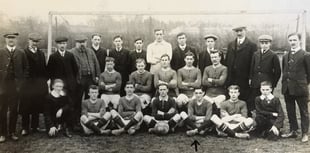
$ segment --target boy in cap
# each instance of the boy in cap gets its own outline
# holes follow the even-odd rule
[[[217,42],[218,38],[216,35],[212,34],[209,34],[204,37],[206,48],[206,50],[199,53],[199,61],[198,65],[201,72],[202,73],[203,73],[205,68],[208,66],[212,65],[211,56],[210,58],[211,51],[217,50],[215,48],[216,40]],[[221,59],[220,63],[221,62],[223,64],[224,57],[223,53],[219,51]]]
[[[113,57],[106,57],[105,62],[106,60],[106,67],[105,71],[100,74],[99,81],[99,87],[102,93],[101,98],[102,99],[103,99],[105,103],[105,106],[108,107],[108,110],[114,109],[118,109],[117,108],[119,104],[120,94],[120,90],[122,81],[122,77],[121,74],[114,69],[115,61]],[[112,105],[112,107],[110,107],[110,102]]]
[[[193,65],[197,68],[198,58],[196,49],[190,46],[186,43],[187,39],[186,34],[183,32],[180,33],[176,35],[177,39],[178,46],[173,50],[171,62],[171,68],[176,71],[184,66],[185,66],[185,61],[183,60],[187,52],[192,52],[194,55],[194,61]]]
[[[226,81],[226,86],[234,85],[238,85],[240,88],[240,94],[239,98],[242,100],[247,101],[250,93],[249,78],[249,77],[251,66],[252,57],[255,51],[257,51],[257,47],[255,43],[251,42],[246,36],[246,28],[245,26],[241,26],[233,29],[237,37],[234,41],[233,41],[228,44],[226,57],[224,62],[228,69],[228,73]]]
[[[269,35],[262,35],[258,37],[260,48],[260,50],[256,51],[253,56],[252,59],[251,67],[250,72],[250,79],[251,93],[247,102],[247,107],[250,114],[255,108],[255,106],[254,101],[257,96],[261,95],[260,90],[260,83],[264,81],[267,81],[272,83],[272,88],[275,88],[281,75],[281,71],[280,62],[278,57],[276,53],[275,53],[270,49],[272,41],[272,37]]]
[[[118,112],[114,110],[110,110],[112,117],[113,121],[118,125],[119,129],[112,130],[112,134],[115,135],[119,135],[125,132],[128,132],[128,134],[132,135],[136,133],[136,130],[140,129],[140,126],[143,121],[143,115],[141,111],[141,104],[140,100],[134,93],[135,88],[133,83],[129,81],[128,81],[125,86],[126,96],[120,98],[119,103]]]
[[[24,49],[29,65],[29,76],[26,80],[22,90],[20,103],[19,110],[22,116],[22,129],[21,133],[23,136],[27,135],[30,131],[34,132],[38,132],[39,120],[39,113],[42,112],[41,109],[43,106],[45,97],[48,93],[48,89],[47,82],[48,78],[47,69],[45,61],[45,56],[43,52],[39,48],[39,42],[41,39],[40,35],[36,33],[30,33],[28,36],[28,46]],[[30,120],[30,115],[31,117],[31,123]]]
[[[265,81],[264,81],[260,83],[261,85],[260,89],[261,91],[261,95],[256,97],[255,100],[255,104],[256,114],[255,121],[256,125],[255,132],[258,134],[262,134],[264,138],[265,137],[271,140],[277,140],[280,136],[280,130],[283,126],[284,118],[284,114],[282,108],[281,103],[278,97],[275,97],[272,93],[273,86],[271,82]]]
[[[152,104],[152,116],[146,115],[144,117],[144,122],[148,125],[149,129],[148,131],[151,133],[160,134],[167,134],[169,131],[174,132],[174,130],[181,118],[177,111],[175,100],[171,97],[169,97],[168,92],[168,84],[164,83],[159,83],[158,88],[159,96],[155,98]],[[162,128],[166,127],[165,126],[169,128],[165,130],[161,130],[161,127]]]
[[[5,47],[0,50],[0,72],[1,70],[0,77],[0,118],[0,143],[5,142],[7,136],[15,141],[19,139],[16,134],[16,128],[17,116],[18,116],[17,112],[19,96],[21,87],[24,81],[28,76],[29,69],[27,58],[23,50],[16,48],[17,42],[17,37],[19,34],[15,32],[9,32],[4,35],[5,41]],[[9,119],[9,123],[7,123],[7,117],[8,109],[10,112]],[[9,130],[7,130],[7,124],[9,124]]]
[[[83,100],[82,105],[82,114],[80,118],[81,124],[84,130],[84,133],[87,135],[94,133],[101,135],[104,134],[108,134],[112,131],[108,129],[106,130],[105,130],[111,118],[111,116],[110,112],[106,112],[106,108],[105,103],[102,99],[98,99],[99,90],[98,86],[92,84],[89,88],[89,93],[90,98],[86,100]]]

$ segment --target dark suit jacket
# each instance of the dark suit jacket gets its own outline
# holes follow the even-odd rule
[[[309,93],[308,89],[308,85],[310,82],[310,54],[303,50],[300,50],[293,55],[290,52],[284,55],[283,58],[282,64],[283,68],[282,87],[282,93],[297,96],[307,96]]]
[[[184,62],[185,54],[190,51],[194,54],[194,62],[193,64],[196,68],[197,66],[198,60],[197,51],[196,49],[187,45],[188,46],[186,46],[184,51],[182,50],[181,49],[179,46],[174,49],[172,54],[172,58],[170,64],[172,69],[174,69],[176,71],[181,68],[185,66],[185,60]]]
[[[266,53],[262,54],[260,50],[259,50],[254,53],[252,60],[250,73],[251,85],[252,88],[260,88],[260,83],[263,81],[268,81],[272,83],[273,88],[276,87],[277,84],[281,75],[281,71],[280,62],[278,56],[271,50],[267,51]]]
[[[96,55],[97,59],[99,63],[101,73],[102,72],[104,72],[105,68],[105,60],[107,56],[107,52],[106,49],[105,49],[101,47],[100,46],[98,50],[95,50],[92,46],[91,48],[94,52]]]
[[[29,65],[29,76],[26,80],[24,88],[25,89],[23,92],[30,95],[35,94],[33,95],[47,94],[48,90],[47,84],[48,76],[47,68],[45,60],[45,56],[43,52],[39,49],[38,49],[36,53],[34,53],[27,47],[26,49],[25,47],[25,52]]]
[[[145,60],[146,62],[146,51],[144,50],[143,49],[141,53],[137,53],[136,50],[133,50],[132,52],[131,50],[129,54],[131,63],[130,68],[130,73],[135,71],[136,69],[137,71],[136,64],[136,60],[139,58],[141,58]],[[147,63],[146,64],[145,70],[149,71],[150,69],[150,65],[151,64]]]
[[[123,81],[128,80],[130,72],[130,65],[131,61],[130,60],[129,51],[126,49],[122,48],[119,52],[114,48],[115,49],[111,49],[110,53],[109,51],[109,56],[114,58],[115,60],[115,67],[114,67],[116,71],[120,73],[122,75],[122,79]]]
[[[27,58],[23,50],[16,48],[13,56],[14,60],[13,61],[15,74],[16,84],[18,89],[20,89],[20,88],[28,75],[29,68]],[[5,47],[5,48],[0,49],[0,94],[2,94],[4,92],[3,87],[4,82],[7,75],[7,70],[10,59],[9,60],[10,56],[9,50]]]
[[[226,58],[225,61],[225,65],[227,66],[228,70],[228,74],[226,82],[227,87],[228,86],[234,84],[241,86],[239,87],[245,89],[249,88],[249,77],[252,57],[254,52],[258,50],[256,44],[252,43],[248,38],[245,38],[244,42],[237,49],[237,39],[236,39],[228,45]]]
[[[209,52],[206,50],[199,53],[199,64],[198,62],[199,68],[203,75],[203,73],[205,68],[208,66],[212,65],[212,63]],[[223,65],[224,61],[224,56],[222,52],[220,50],[221,61],[220,61]]]
[[[52,80],[59,78],[57,79],[62,79],[65,83],[67,89],[71,91],[74,91],[76,87],[77,84],[78,68],[74,55],[70,52],[66,51],[64,57],[62,57],[58,51],[49,56],[49,60],[47,65],[49,77]]]

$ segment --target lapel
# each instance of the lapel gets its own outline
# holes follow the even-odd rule
[[[10,57],[10,53],[8,52],[10,52],[6,46],[5,48],[5,55],[8,57]]]
[[[244,42],[240,45],[238,50],[236,51],[240,52],[238,51],[243,51],[243,48],[245,48],[249,42],[248,38],[246,36]],[[236,47],[237,49],[237,37],[235,41]]]
[[[300,49],[300,50],[293,55],[294,60],[296,61],[304,56],[304,51]],[[292,55],[291,54],[291,56],[292,56]]]
[[[266,53],[262,54],[260,50],[260,53],[262,57],[261,61],[262,60],[263,61],[264,60],[272,54],[271,52],[273,51],[269,49]]]

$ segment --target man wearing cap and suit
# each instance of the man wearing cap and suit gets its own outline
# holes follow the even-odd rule
[[[100,70],[99,62],[98,61],[96,55],[91,49],[87,48],[87,37],[82,35],[78,35],[75,40],[76,42],[76,47],[72,48],[71,51],[73,54],[75,58],[76,62],[78,66],[78,76],[77,74],[78,85],[76,101],[74,103],[74,110],[76,114],[73,116],[78,118],[76,118],[77,123],[79,123],[79,118],[81,115],[81,104],[83,96],[84,94],[84,99],[88,99],[89,97],[88,93],[89,87],[90,85],[97,84],[99,80]]]
[[[121,87],[120,96],[125,96],[125,94],[126,94],[124,90],[126,82],[129,80],[130,70],[131,64],[129,63],[132,63],[130,56],[130,51],[122,47],[123,41],[123,40],[122,36],[118,35],[113,38],[113,43],[115,46],[116,47],[112,49],[109,55],[109,56],[114,58],[115,60],[115,67],[114,65],[115,70],[121,74],[122,78],[122,82]]]
[[[190,46],[186,43],[187,38],[185,33],[181,32],[182,33],[177,34],[177,38],[178,46],[173,50],[171,62],[171,68],[176,71],[181,68],[185,66],[185,60],[184,62],[185,54],[188,52],[192,52],[194,55],[194,61],[193,66],[197,67],[198,59],[197,53],[196,49]]]
[[[52,81],[56,79],[60,79],[64,81],[65,85],[65,89],[70,98],[74,100],[76,97],[77,80],[78,68],[76,61],[73,54],[72,53],[67,51],[67,44],[68,38],[64,37],[59,37],[55,39],[55,41],[57,45],[57,51],[50,55],[47,66],[48,73],[49,77]]]
[[[20,90],[24,81],[28,74],[28,63],[27,58],[23,50],[16,47],[17,41],[16,37],[20,34],[12,32],[13,33],[8,33],[4,35],[6,43],[6,46],[0,50],[0,126],[0,143],[6,141],[7,134],[13,140],[18,140],[16,133],[17,112]],[[8,110],[10,111],[9,120],[9,130],[7,130],[7,114]]]
[[[244,27],[239,27],[232,29],[236,32],[237,38],[233,41],[228,44],[226,58],[224,62],[228,69],[228,74],[226,82],[226,86],[234,85],[238,85],[240,88],[240,94],[239,98],[242,100],[247,101],[250,92],[249,79],[252,57],[254,52],[257,51],[257,46],[246,37],[246,27],[242,26]]]
[[[260,46],[260,49],[253,54],[250,72],[250,76],[249,77],[251,81],[250,80],[251,92],[249,98],[247,102],[248,113],[251,113],[255,108],[255,99],[256,97],[261,95],[260,88],[260,83],[264,81],[268,81],[268,82],[272,83],[272,88],[275,88],[278,82],[281,75],[281,71],[280,62],[278,57],[276,53],[273,52],[270,48],[272,40],[272,36],[268,35],[262,35],[258,37],[258,38]]]
[[[198,65],[200,70],[202,73],[203,74],[205,68],[208,66],[212,65],[212,62],[210,56],[211,51],[218,51],[215,48],[215,44],[218,38],[216,35],[212,34],[209,34],[204,37],[207,50],[206,48],[206,50],[199,53],[199,61]],[[220,63],[222,63],[223,65],[224,57],[223,53],[219,51],[221,59]]]
[[[310,54],[304,50],[300,48],[301,42],[301,35],[296,33],[291,33],[293,34],[288,35],[288,41],[290,45],[291,50],[283,56],[282,65],[283,70],[282,83],[282,93],[284,97],[286,105],[288,120],[289,118],[290,132],[287,134],[283,134],[282,137],[289,138],[296,138],[297,134],[298,124],[296,114],[296,102],[298,106],[300,111],[301,122],[302,142],[308,142],[309,118],[308,105],[308,101],[309,91],[308,86],[310,82]]]
[[[104,72],[105,68],[105,60],[107,56],[107,50],[100,46],[101,40],[101,35],[99,34],[93,34],[91,40],[92,44],[91,48],[94,52],[96,55],[100,68],[100,72]]]
[[[29,76],[26,80],[24,85],[21,91],[21,98],[20,102],[19,111],[22,116],[22,136],[27,135],[30,130],[34,132],[38,131],[39,119],[39,114],[41,109],[44,105],[44,99],[48,92],[47,80],[48,80],[47,70],[44,53],[38,48],[39,42],[41,38],[39,34],[35,33],[28,34],[28,46],[24,49],[29,65]],[[29,128],[30,120],[31,115],[31,129]]]

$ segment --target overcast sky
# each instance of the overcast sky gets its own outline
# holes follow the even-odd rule
[[[47,15],[49,11],[177,11],[210,10],[224,11],[235,10],[306,10],[310,11],[310,0],[21,0],[0,0],[0,10],[9,16],[37,16],[47,21]]]

